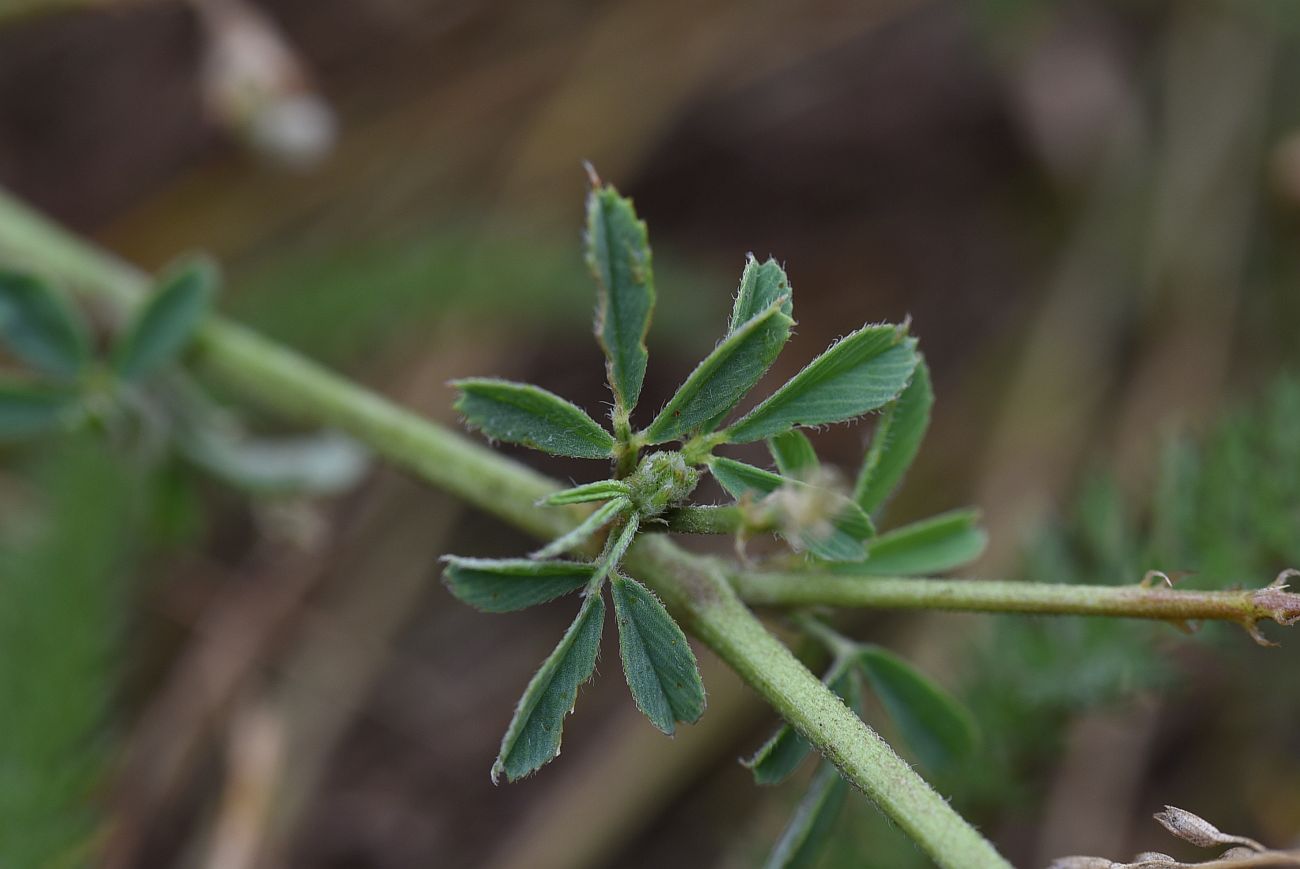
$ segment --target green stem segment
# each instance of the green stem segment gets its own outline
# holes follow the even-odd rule
[[[1286,591],[1281,582],[1255,590],[1210,591],[1180,590],[1142,585],[1111,586],[980,580],[882,577],[863,575],[796,572],[744,572],[730,576],[734,588],[745,601],[754,605],[851,607],[1127,617],[1169,621],[1179,625],[1202,620],[1218,620],[1239,623],[1258,639],[1257,622],[1267,619],[1286,625],[1300,620],[1300,594]]]
[[[629,572],[643,579],[681,612],[688,626],[893,819],[941,866],[968,869],[1009,866],[985,839],[787,650],[749,611],[713,562],[688,554],[661,536],[641,537],[624,559]],[[344,430],[386,458],[463,499],[539,537],[552,537],[573,527],[582,512],[536,506],[537,501],[560,488],[554,481],[418,416],[235,324],[214,317],[199,333],[200,363],[230,387],[278,412]],[[146,275],[75,239],[0,192],[0,259],[130,306],[148,287]]]

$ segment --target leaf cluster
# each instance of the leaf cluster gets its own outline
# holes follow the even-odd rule
[[[365,468],[364,453],[352,442],[334,434],[268,439],[247,437],[231,414],[220,409],[178,366],[212,307],[218,281],[216,265],[201,257],[183,260],[165,272],[148,298],[112,337],[103,353],[98,353],[91,326],[84,315],[43,279],[28,273],[0,270],[0,346],[24,368],[19,375],[0,378],[0,444],[27,441],[97,426],[117,438],[133,433],[139,444],[155,452],[166,443],[192,464],[229,483],[254,492],[336,491],[352,484]]]
[[[624,671],[636,704],[658,728],[670,734],[677,722],[694,722],[704,710],[704,695],[693,657],[680,629],[651,592],[618,571],[623,555],[642,531],[682,526],[735,533],[739,545],[754,535],[776,533],[804,557],[827,565],[879,562],[895,573],[943,570],[978,554],[985,542],[972,511],[953,513],[878,536],[874,520],[915,456],[934,401],[929,376],[906,325],[869,324],[834,343],[772,394],[735,413],[787,344],[794,326],[791,282],[778,262],[747,257],[724,335],[643,429],[632,424],[648,365],[647,337],[657,294],[648,233],[629,200],[591,174],[593,185],[587,200],[585,258],[598,290],[594,332],[605,356],[605,373],[614,401],[608,427],[571,402],[534,385],[481,377],[456,380],[457,408],[468,426],[497,441],[523,445],[554,455],[608,460],[612,476],[554,493],[545,502],[553,506],[596,504],[576,527],[525,559],[489,560],[449,557],[444,577],[451,592],[466,603],[494,613],[529,606],[582,590],[583,601],[573,625],[527,687],[503,741],[492,775],[514,779],[534,771],[559,752],[561,726],[580,685],[593,671],[603,605],[598,603],[607,579],[615,606]],[[881,410],[881,421],[852,491],[841,489],[802,430],[850,420]],[[771,471],[716,453],[725,445],[765,441],[777,466]],[[704,473],[711,474],[733,501],[722,505],[689,505],[689,498]],[[592,561],[546,560],[586,550],[603,534],[605,543]]]

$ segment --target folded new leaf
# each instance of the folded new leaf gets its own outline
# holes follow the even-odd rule
[[[852,501],[827,489],[817,487],[727,458],[715,457],[709,460],[709,470],[727,492],[739,500],[746,497],[759,498],[781,491],[775,504],[782,536],[818,557],[831,561],[860,561],[867,556],[862,542],[874,535],[875,531],[869,517]]]
[[[0,269],[0,338],[14,357],[42,373],[65,379],[74,378],[90,359],[90,344],[85,324],[77,313],[45,283],[32,276]]]
[[[882,506],[895,489],[916,456],[928,425],[934,398],[928,368],[922,357],[907,387],[881,414],[855,486],[854,499],[871,515]]]
[[[447,564],[444,573],[444,582],[455,598],[484,612],[505,612],[516,611],[547,602],[580,589],[590,581],[593,571],[592,564],[564,561],[538,561],[526,559],[495,560],[445,556]]]
[[[833,566],[834,571],[883,576],[929,575],[953,569],[976,559],[982,554],[987,543],[987,533],[978,525],[979,511],[974,509],[958,509],[893,529],[866,542],[867,560],[861,564]]]
[[[621,196],[613,187],[597,183],[589,193],[587,204],[586,261],[597,283],[598,293],[595,332],[607,358],[608,380],[619,407],[630,412],[637,403],[644,378],[648,357],[645,341],[655,300],[650,248],[645,224],[637,218],[631,200]]]
[[[812,426],[849,420],[887,404],[905,388],[917,364],[916,341],[907,336],[904,328],[886,324],[866,327],[847,336],[832,346],[769,397],[725,431],[728,441],[735,443],[745,443],[772,436],[797,426]]]
[[[510,782],[533,773],[556,756],[560,748],[563,720],[575,705],[578,688],[591,677],[595,666],[603,625],[605,606],[599,593],[586,596],[577,616],[556,648],[532,678],[517,706],[491,771],[492,783],[497,783],[502,772]]]
[[[671,736],[677,722],[693,723],[702,716],[705,706],[705,695],[696,660],[683,632],[656,597],[637,581],[617,575],[610,582],[619,630],[620,652],[627,682],[637,706],[658,729]]]
[[[783,309],[788,306],[788,299],[778,299],[727,335],[681,385],[646,431],[648,442],[655,444],[684,438],[688,435],[711,430],[710,422],[723,416],[749,392],[770,366],[788,338],[793,321]]]
[[[160,282],[158,289],[138,311],[113,350],[113,369],[125,380],[141,380],[175,360],[191,339],[197,327],[210,310],[217,283],[216,267],[209,261],[201,258],[189,261],[170,271]]]
[[[463,393],[453,406],[464,416],[466,424],[493,439],[528,446],[551,454],[594,459],[611,457],[614,445],[613,436],[578,407],[550,392],[535,386],[490,378],[467,378],[451,383]]]
[[[811,747],[805,738],[787,724],[782,724],[764,744],[749,758],[742,760],[742,764],[751,770],[756,783],[762,785],[774,785],[783,781],[794,772],[811,751]],[[844,658],[836,661],[821,680],[856,711],[862,699],[852,669],[852,661]]]
[[[907,743],[925,765],[936,770],[943,769],[965,758],[977,742],[977,732],[971,715],[959,702],[927,677],[899,658],[879,647],[865,646],[860,649],[859,659],[872,688]]]
[[[609,499],[628,496],[630,492],[628,485],[620,480],[603,480],[577,486],[557,492],[544,499],[544,503],[551,506],[557,506]]]
[[[0,383],[0,442],[20,440],[71,428],[85,412],[80,396],[72,390],[31,384],[30,383]]]

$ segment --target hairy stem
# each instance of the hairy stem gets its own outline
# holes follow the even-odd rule
[[[1237,622],[1256,636],[1255,624],[1268,618],[1284,625],[1300,620],[1300,594],[1286,591],[1280,582],[1261,589],[1222,591],[1175,590],[1171,588],[1140,585],[1113,586],[982,580],[882,577],[863,575],[798,572],[737,572],[728,577],[743,600],[755,605],[860,607],[1126,617],[1162,620],[1180,624],[1207,619]]]
[[[1008,867],[995,849],[781,644],[748,610],[714,563],[685,552],[660,535],[641,537],[624,558],[628,572],[646,581],[682,614],[687,626],[874,801],[942,867]],[[558,483],[414,414],[233,323],[215,317],[204,326],[198,338],[200,362],[230,387],[280,413],[345,430],[383,456],[434,484],[539,537],[551,537],[573,528],[582,512],[536,506],[537,501],[560,488]],[[140,272],[70,236],[0,192],[0,259],[128,305],[144,293],[148,280]]]

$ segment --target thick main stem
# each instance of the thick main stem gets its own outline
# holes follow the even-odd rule
[[[624,564],[682,612],[689,627],[872,799],[942,867],[1008,867],[992,846],[882,740],[850,711],[751,614],[713,563],[686,553],[662,537],[643,537],[629,552]],[[415,472],[430,482],[536,535],[548,538],[571,528],[576,514],[535,504],[560,486],[541,475],[422,418],[235,324],[214,317],[198,336],[202,364],[247,397],[285,414],[339,428],[367,444],[377,453]],[[145,275],[65,233],[0,192],[0,259],[129,305],[138,300],[147,285]]]

